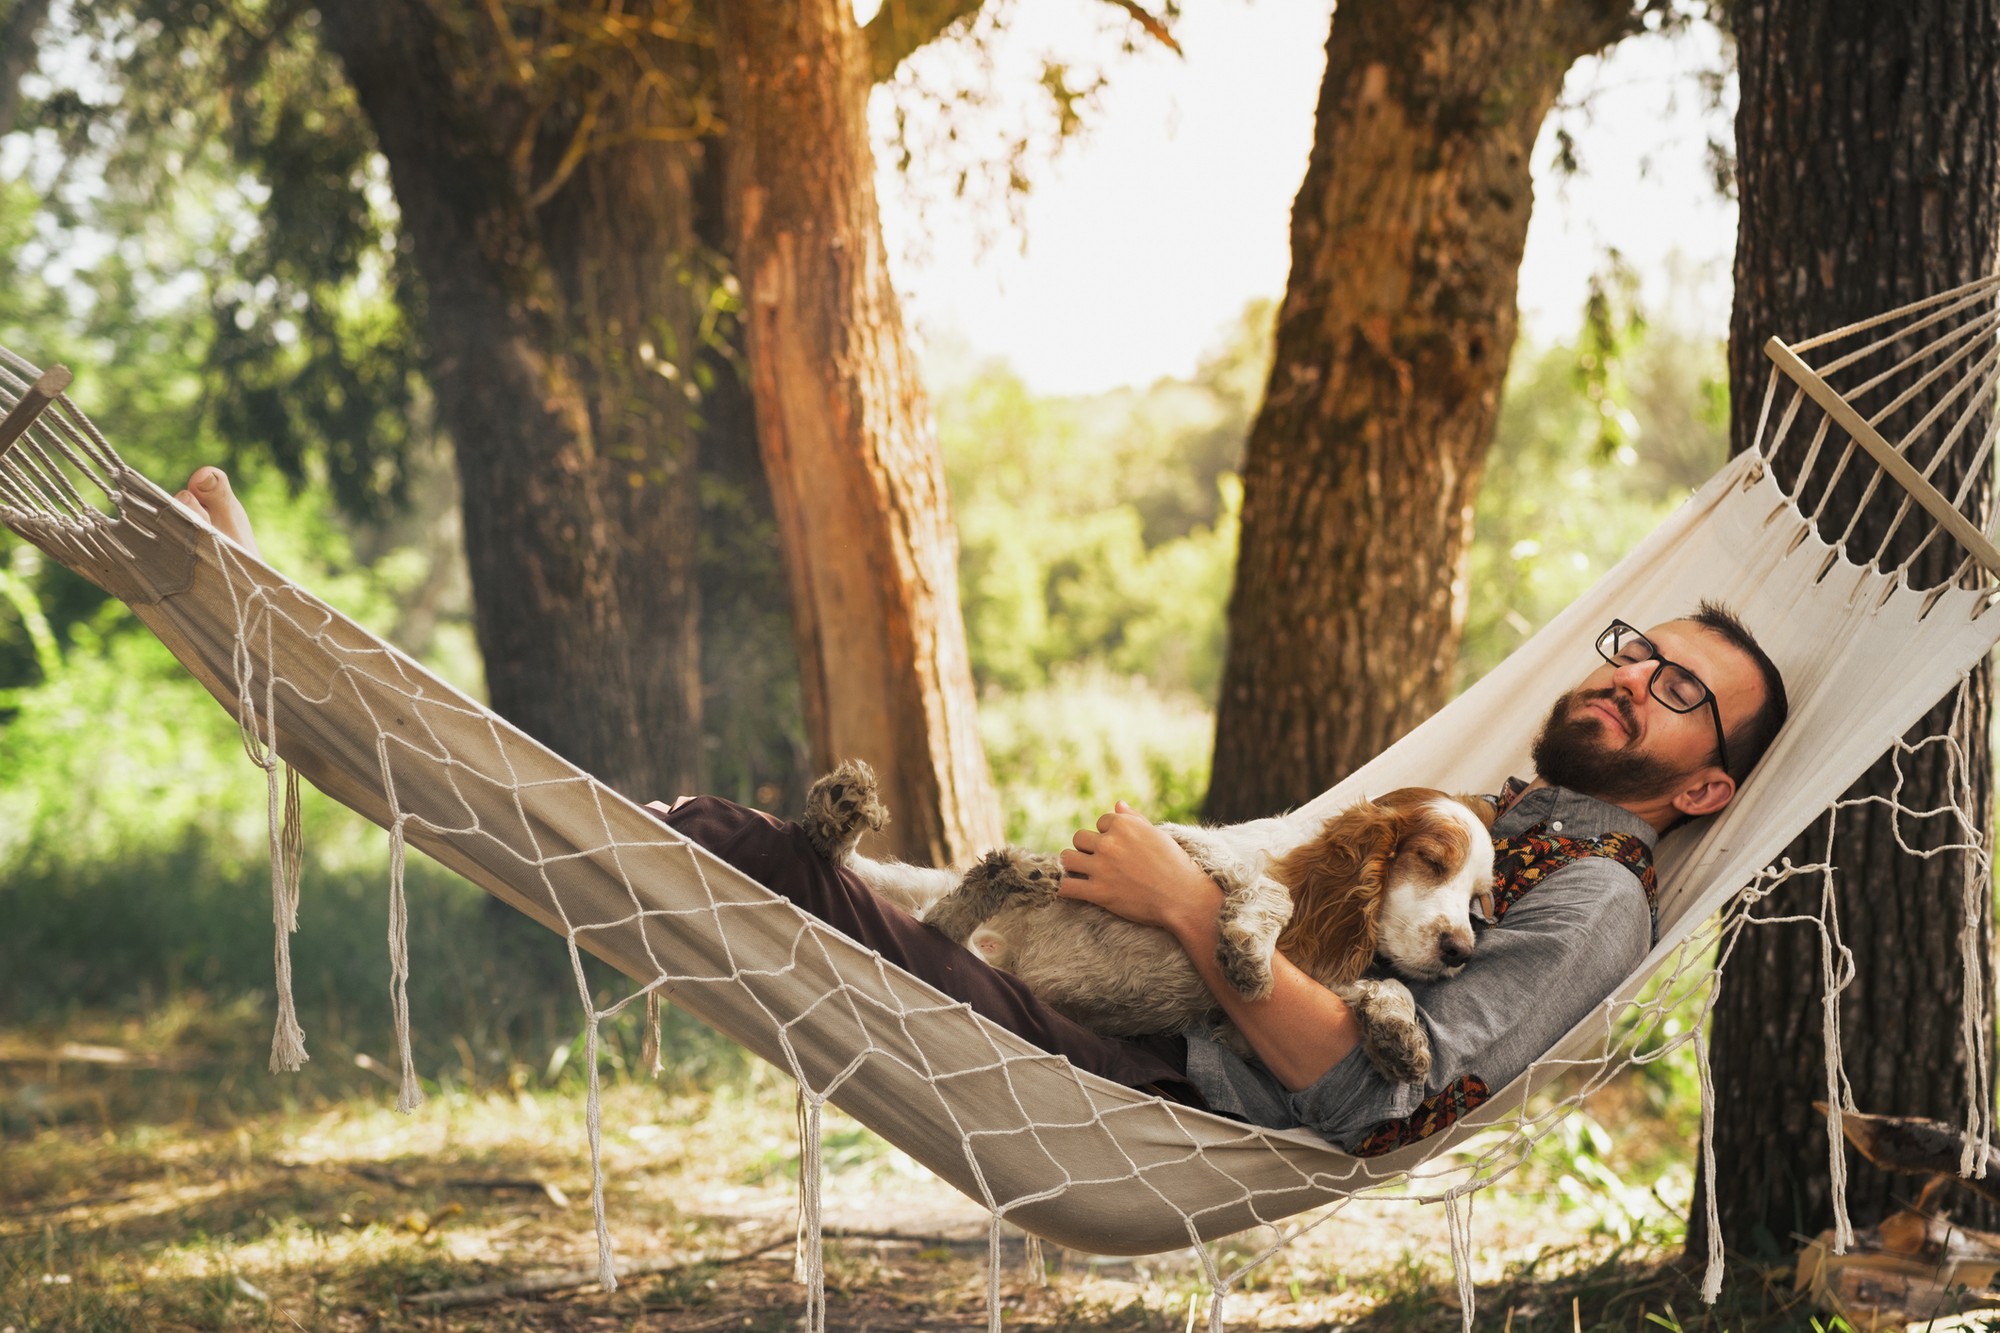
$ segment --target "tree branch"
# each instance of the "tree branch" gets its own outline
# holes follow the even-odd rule
[[[1146,33],[1178,55],[1186,54],[1168,28],[1165,20],[1149,11],[1135,0],[1108,0],[1116,7],[1122,10]]]
[[[904,59],[934,39],[955,22],[977,13],[984,0],[886,0],[877,14],[862,30],[870,45],[872,80],[882,82],[892,77]]]
[[[904,59],[943,33],[951,25],[978,12],[985,0],[888,0],[862,31],[871,48],[871,73],[874,83],[891,79]],[[1136,0],[1105,0],[1128,15],[1144,32],[1178,54],[1185,54],[1164,19]]]

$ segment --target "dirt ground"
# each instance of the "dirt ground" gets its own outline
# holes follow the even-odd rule
[[[122,1029],[70,1022],[59,1032],[0,1032],[0,1333],[40,1330],[779,1330],[803,1326],[807,1289],[794,1280],[798,1164],[793,1099],[785,1081],[762,1070],[718,1089],[672,1093],[635,1078],[608,1085],[603,1109],[606,1213],[623,1280],[614,1292],[599,1288],[583,1096],[572,1088],[442,1088],[409,1117],[393,1112],[375,1060],[327,1056],[315,1079],[293,1085]],[[1707,1310],[1676,1250],[1686,1184],[1677,1178],[1584,1189],[1574,1143],[1567,1156],[1531,1163],[1476,1205],[1472,1264],[1478,1327],[1505,1330],[1814,1328],[1782,1271],[1737,1265],[1725,1306]],[[903,1155],[837,1114],[824,1123],[827,1327],[841,1331],[979,1328],[988,1325],[988,1216]],[[1233,1329],[1448,1329],[1462,1324],[1443,1209],[1363,1199],[1253,1265],[1273,1237],[1247,1234],[1211,1247],[1217,1270],[1234,1276],[1221,1313]],[[1003,1226],[998,1261],[1001,1326],[1012,1329],[1185,1330],[1208,1326],[1211,1293],[1197,1252],[1111,1260],[1039,1245]]]

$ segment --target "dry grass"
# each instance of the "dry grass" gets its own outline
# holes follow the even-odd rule
[[[607,1201],[621,1260],[663,1266],[605,1293],[592,1286],[439,1311],[414,1300],[425,1293],[595,1265],[583,1097],[518,1073],[509,1086],[441,1087],[413,1116],[397,1116],[379,1079],[325,1052],[311,1080],[286,1082],[246,1065],[261,1013],[204,1014],[195,1006],[134,1021],[75,1016],[57,1028],[0,1032],[0,1330],[778,1329],[796,1326],[804,1296],[791,1279],[796,1144],[789,1084],[761,1069],[709,1091],[670,1091],[630,1078],[609,1083],[604,1110]],[[1537,1162],[1479,1203],[1474,1267],[1481,1327],[1518,1330],[1812,1327],[1779,1283],[1740,1273],[1724,1312],[1703,1320],[1692,1277],[1672,1261],[1675,1198],[1634,1223],[1631,1201],[1580,1203],[1569,1159]],[[894,1150],[836,1114],[826,1124],[829,1322],[834,1329],[907,1330],[985,1324],[985,1216]],[[1363,1200],[1241,1277],[1226,1306],[1236,1328],[1455,1329],[1459,1320],[1443,1216],[1437,1208]],[[1113,1262],[1049,1249],[1036,1282],[1017,1234],[1003,1254],[1003,1307],[1009,1328],[1177,1331],[1206,1321],[1202,1267],[1192,1252]],[[1250,1236],[1217,1247],[1224,1271],[1239,1267],[1263,1242]]]

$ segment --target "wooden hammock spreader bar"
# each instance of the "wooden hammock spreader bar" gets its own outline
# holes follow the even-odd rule
[[[70,384],[73,376],[65,367],[58,365],[46,369],[23,394],[13,408],[0,421],[0,453],[4,453],[39,417]]]
[[[1989,573],[2000,579],[2000,550],[1906,459],[1868,421],[1779,337],[1769,337],[1764,347],[1768,356],[1875,459],[1885,472],[1940,523]]]

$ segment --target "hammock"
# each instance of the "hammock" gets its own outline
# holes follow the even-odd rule
[[[1985,655],[2000,633],[1991,571],[1969,555],[1952,580],[1928,590],[1909,586],[1907,557],[1892,565],[1821,535],[1766,463],[1780,447],[1807,451],[1800,474],[1881,466],[1829,429],[1828,415],[1774,370],[1759,450],[1735,458],[1622,563],[1495,671],[1350,779],[1267,829],[1290,838],[1361,795],[1410,784],[1490,791],[1526,764],[1532,733],[1555,697],[1596,664],[1591,641],[1610,618],[1656,624],[1713,597],[1738,610],[1787,675],[1793,720],[1724,814],[1666,837],[1660,851],[1659,942],[1630,979],[1526,1074],[1450,1130],[1381,1158],[1354,1159],[1307,1132],[1259,1129],[1145,1095],[1079,1071],[941,995],[728,867],[215,533],[121,460],[65,397],[35,418],[62,383],[1,352],[0,400],[13,407],[0,433],[0,522],[125,601],[239,722],[270,787],[279,981],[287,981],[298,890],[296,841],[277,832],[286,801],[278,760],[391,833],[393,922],[400,919],[403,850],[412,845],[636,980],[642,989],[601,1011],[578,980],[589,1021],[593,1163],[598,1131],[595,1048],[598,1026],[646,994],[667,997],[797,1079],[804,1109],[804,1215],[816,1236],[818,1111],[829,1100],[1004,1220],[1068,1247],[1101,1254],[1157,1253],[1270,1224],[1362,1192],[1398,1189],[1447,1203],[1460,1236],[1460,1195],[1502,1173],[1555,1122],[1527,1098],[1559,1073],[1581,1073],[1574,1103],[1623,1063],[1655,1058],[1701,1027],[1663,1028],[1667,1006],[1708,987],[1718,907],[1819,868],[1769,862]],[[1900,433],[1912,398],[1889,393],[1919,376],[1961,375],[1967,386],[1914,422],[1899,443],[1919,486],[1976,419],[1982,467],[1994,440],[1979,411],[1995,399],[1994,283],[1987,281],[1807,343],[1826,377]],[[1897,505],[1900,533],[1980,532],[1944,501],[1949,520],[1913,503],[1899,484],[1869,501]],[[295,1067],[306,1053],[283,983],[273,1065]],[[405,1027],[403,1105],[416,1102],[402,990],[408,962],[397,950],[393,1004]],[[604,1279],[613,1277],[600,1170],[594,1191]],[[1982,869],[1964,902],[1971,939],[1988,893]],[[1968,987],[1968,1025],[1989,1026],[1984,997]],[[1218,1304],[1231,1281],[1202,1248]],[[1983,1090],[1968,1109],[1974,1135],[1985,1134]],[[1831,1065],[1828,1085],[1836,1116],[1847,1099]]]

